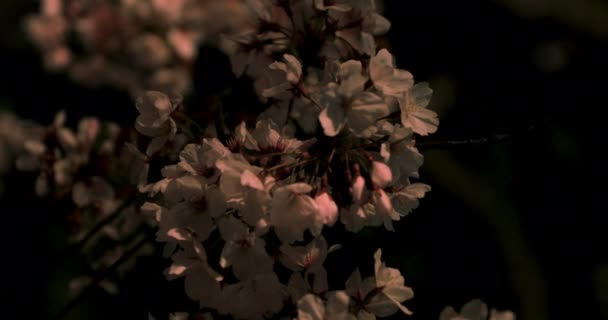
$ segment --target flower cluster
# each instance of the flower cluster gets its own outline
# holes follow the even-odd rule
[[[399,270],[385,266],[379,248],[374,255],[374,274],[364,277],[356,266],[343,287],[331,287],[325,259],[347,244],[334,235],[356,233],[368,227],[395,232],[395,223],[408,215],[431,188],[417,181],[423,157],[416,147],[416,138],[434,133],[438,128],[438,115],[428,108],[432,93],[427,83],[414,81],[413,74],[398,67],[390,50],[377,46],[375,38],[389,31],[390,22],[382,16],[376,0],[128,0],[116,1],[44,0],[41,13],[26,22],[32,39],[41,48],[50,67],[67,68],[75,79],[88,83],[110,83],[138,94],[135,128],[141,137],[125,137],[129,131],[93,118],[82,119],[76,132],[65,126],[65,115],[61,112],[42,137],[24,142],[27,153],[17,161],[20,168],[41,169],[35,186],[39,195],[70,196],[80,212],[91,212],[103,218],[124,212],[120,225],[105,225],[104,234],[117,241],[145,224],[139,210],[157,225],[156,240],[164,244],[164,255],[172,260],[165,273],[168,279],[184,278],[186,294],[208,315],[227,315],[239,319],[262,319],[272,317],[307,319],[370,319],[412,313],[403,303],[414,297]],[[230,126],[234,100],[239,86],[229,86],[206,94],[212,110],[193,110],[200,105],[185,107],[183,97],[172,92],[187,92],[198,46],[203,43],[215,45],[230,59],[234,80],[251,80],[252,106],[263,106],[263,111]],[[488,311],[475,304],[479,312],[473,317],[469,305],[459,314],[447,308],[440,319],[486,319]],[[109,251],[96,265],[107,266],[118,259],[123,249]],[[81,52],[68,46],[67,36],[77,34]],[[192,113],[213,114],[213,121],[198,123]],[[119,183],[112,173],[129,172],[128,183]],[[508,319],[508,314],[492,312],[491,320]],[[135,210],[135,195],[146,198]],[[174,319],[188,318],[186,313],[176,313]]]
[[[26,20],[26,30],[34,44],[41,51],[46,67],[52,70],[67,70],[72,78],[79,82],[91,85],[110,85],[128,91],[136,95],[146,88],[185,91],[190,87],[190,71],[196,57],[198,44],[204,40],[211,41],[220,34],[231,34],[239,31],[252,22],[253,13],[250,1],[234,0],[152,0],[91,1],[87,0],[42,0],[40,11]],[[215,19],[219,16],[225,16],[231,19]]]
[[[250,76],[260,99],[267,107],[251,127],[242,121],[227,137],[207,135],[184,146],[177,163],[163,166],[161,179],[148,184],[143,189],[151,199],[141,208],[158,222],[157,240],[166,243],[165,253],[173,262],[166,272],[169,279],[184,277],[186,293],[202,307],[239,318],[257,319],[290,311],[286,306],[295,306],[300,319],[332,317],[364,319],[388,316],[397,312],[412,313],[401,304],[414,296],[398,270],[384,266],[379,249],[375,256],[375,276],[363,279],[358,270],[354,272],[343,289],[328,287],[328,276],[324,264],[326,257],[343,243],[327,243],[325,235],[341,228],[355,233],[366,227],[384,226],[388,231],[395,231],[394,223],[407,215],[431,187],[414,181],[424,158],[415,147],[415,137],[435,132],[438,125],[437,114],[427,108],[432,91],[426,83],[415,83],[410,72],[395,67],[394,58],[387,49],[376,50],[374,36],[386,32],[391,24],[376,12],[373,1],[266,1],[258,1],[266,5],[258,8],[260,23],[241,38],[223,38],[224,43],[233,43],[232,51],[227,50],[236,74]],[[176,124],[180,99],[151,90],[138,99],[137,108],[140,113],[134,127],[148,139],[146,155],[153,158],[181,130]],[[315,39],[314,56],[308,56],[303,42]]]
[[[26,121],[9,112],[0,112],[0,174],[7,172],[11,168],[11,164],[16,156],[23,151],[24,147],[25,141],[38,138],[42,135],[41,128],[37,125],[29,121]]]
[[[68,203],[70,210],[64,218],[72,234],[73,245],[82,251],[93,270],[101,270],[118,260],[129,247],[141,237],[139,230],[147,224],[139,212],[134,199],[137,194],[136,184],[141,177],[145,178],[145,159],[124,147],[127,132],[114,123],[104,123],[92,116],[80,119],[76,131],[66,125],[66,112],[58,112],[52,125],[45,128],[37,127],[38,134],[30,137],[23,142],[24,150],[17,158],[16,165],[21,170],[39,172],[34,188],[38,196],[54,199],[58,203]],[[76,291],[91,281],[87,275],[73,279],[70,286]],[[102,281],[101,286],[110,292],[116,292],[116,286],[108,281]]]

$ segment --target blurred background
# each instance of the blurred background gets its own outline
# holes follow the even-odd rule
[[[608,319],[608,238],[604,198],[608,179],[603,150],[606,145],[604,110],[608,69],[608,2],[601,0],[507,0],[435,1],[385,0],[384,14],[393,24],[383,44],[396,56],[398,67],[411,71],[417,81],[429,81],[435,93],[430,107],[440,114],[441,124],[438,133],[420,141],[425,160],[420,181],[433,187],[418,209],[396,225],[397,233],[371,233],[358,240],[368,257],[380,245],[388,265],[400,269],[417,296],[407,305],[416,313],[410,319],[436,319],[445,305],[457,307],[474,298],[480,298],[496,309],[513,309],[522,320],[565,319]],[[1,299],[5,304],[3,319],[47,319],[71,300],[67,284],[70,279],[87,271],[81,256],[57,253],[66,245],[64,220],[57,218],[63,207],[36,197],[33,188],[35,176],[9,168],[0,177],[4,279]],[[51,123],[56,112],[62,109],[68,112],[68,124],[74,125],[81,116],[92,115],[130,127],[137,113],[129,93],[108,87],[90,88],[74,83],[64,74],[47,72],[36,49],[29,42],[23,31],[23,17],[38,10],[37,0],[0,1],[0,109],[43,124]],[[99,289],[86,296],[65,319],[146,319],[148,310],[161,315],[171,311],[195,310],[196,306],[186,300],[180,280],[169,282],[161,275],[168,262],[157,253],[136,259],[134,267],[119,281],[119,292],[113,295]],[[442,142],[495,137],[508,134],[506,139],[482,144],[448,145]],[[337,253],[335,260],[348,256],[349,251]]]

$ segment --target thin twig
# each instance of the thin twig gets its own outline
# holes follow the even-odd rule
[[[63,319],[86,298],[86,296],[94,290],[100,282],[101,282],[106,278],[120,266],[131,258],[133,255],[153,238],[155,234],[153,232],[149,232],[146,236],[137,242],[132,248],[127,251],[116,261],[110,266],[95,276],[87,287],[80,291],[80,293],[60,310],[52,319],[57,320]]]
[[[189,116],[182,112],[177,111],[172,114],[176,119],[183,120],[189,125],[193,126],[202,133],[204,130],[204,128],[199,124],[195,121],[189,117]]]
[[[294,87],[300,95],[309,100],[316,106],[318,110],[316,111],[322,111],[324,108],[324,106],[322,105],[311,96],[310,95],[304,87],[300,84],[299,85],[295,85]]]
[[[216,112],[216,116],[214,118],[214,123],[217,137],[220,141],[225,142],[227,141],[230,135],[229,131],[226,124],[226,119],[224,114],[223,105],[220,95],[215,97],[213,97],[213,102],[211,108],[212,112]]]
[[[423,141],[416,144],[417,147],[422,150],[437,149],[454,147],[465,146],[485,145],[487,144],[498,143],[512,138],[517,135],[528,133],[535,129],[534,125],[527,128],[527,129],[520,132],[516,132],[504,134],[497,134],[487,137],[476,138],[460,140],[449,140],[427,141]]]
[[[66,251],[70,252],[74,250],[79,250],[85,247],[86,245],[99,231],[119,217],[123,211],[128,207],[135,202],[135,197],[131,197],[130,199],[124,201],[115,211],[110,214],[105,216],[94,226],[90,229],[86,235],[77,242],[67,247]]]

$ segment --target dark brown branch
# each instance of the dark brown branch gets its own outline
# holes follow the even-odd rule
[[[119,217],[123,211],[135,202],[135,197],[130,197],[132,198],[126,200],[113,212],[104,217],[99,221],[86,233],[84,237],[77,242],[71,245],[66,248],[66,254],[74,251],[78,251],[85,247],[86,245],[99,231]]]
[[[535,129],[535,126],[531,126],[520,132],[516,132],[503,134],[495,134],[488,137],[473,138],[469,139],[459,140],[438,140],[420,141],[415,145],[422,151],[434,149],[444,149],[454,147],[469,146],[486,145],[490,144],[497,143],[510,139],[516,136],[525,134],[529,133]]]
[[[126,262],[140,249],[151,240],[153,239],[155,234],[147,230],[146,236],[140,240],[131,248],[127,251],[116,261],[110,266],[94,276],[91,282],[87,287],[80,291],[78,295],[62,308],[60,310],[52,319],[57,320],[63,319],[76,307],[85,299],[87,295],[91,293],[99,284],[101,282],[118,269],[122,264]]]

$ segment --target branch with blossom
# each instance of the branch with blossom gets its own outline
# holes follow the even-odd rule
[[[399,313],[412,315],[406,303],[415,296],[400,271],[386,266],[379,248],[374,255],[374,273],[364,276],[357,266],[342,287],[330,287],[326,257],[350,243],[340,242],[339,232],[357,233],[367,227],[395,232],[394,224],[416,209],[431,187],[418,181],[424,156],[418,150],[417,138],[435,133],[440,125],[437,113],[428,108],[433,91],[426,82],[417,82],[411,73],[398,67],[389,49],[376,47],[376,39],[391,28],[373,0],[242,0],[120,1],[44,0],[42,14],[28,18],[27,27],[34,43],[40,47],[50,68],[67,68],[74,78],[87,83],[109,82],[137,94],[136,108],[139,113],[132,131],[110,123],[103,126],[97,118],[83,118],[75,131],[65,126],[65,114],[60,112],[42,137],[24,142],[26,153],[18,161],[19,168],[39,170],[36,193],[73,201],[78,217],[93,216],[96,223],[80,229],[80,248],[101,231],[116,242],[148,223],[156,225],[156,241],[164,244],[163,254],[172,262],[165,272],[167,279],[184,278],[186,296],[198,303],[201,312],[243,319],[286,318],[309,319],[373,319]],[[189,105],[181,95],[194,87],[189,83],[196,50],[202,44],[215,46],[229,58],[233,79],[249,81],[255,96],[246,106],[234,105],[234,96],[241,94],[232,83],[207,94],[203,111],[200,105]],[[461,315],[449,308],[440,319],[487,319],[487,307],[477,302],[464,306]],[[132,253],[118,245],[94,263],[110,270]],[[87,50],[81,57],[74,54],[64,40],[68,31],[76,31]],[[263,111],[237,119],[237,110],[262,107]],[[511,313],[492,312],[490,319],[515,319]],[[202,121],[195,116],[199,111],[214,114]],[[214,19],[215,15],[229,13],[235,19]],[[98,276],[88,282],[100,286],[104,279]],[[126,180],[114,175],[122,172],[132,173]]]
[[[396,68],[391,54],[385,48],[377,52],[369,25],[388,26],[366,2],[328,6],[324,1],[279,3],[260,15],[259,33],[269,41],[257,42],[256,37],[240,43],[229,55],[238,77],[242,72],[252,78],[259,97],[269,108],[257,117],[253,129],[242,121],[224,141],[210,136],[186,145],[180,154],[178,163],[165,166],[162,170],[163,179],[152,184],[150,195],[153,199],[141,208],[155,218],[159,227],[156,239],[166,243],[165,252],[174,262],[166,271],[168,279],[184,277],[186,293],[204,309],[241,318],[259,318],[293,312],[288,309],[296,307],[298,319],[324,317],[325,310],[336,317],[371,318],[388,316],[397,312],[412,313],[401,303],[412,298],[413,293],[398,270],[385,267],[379,250],[375,256],[375,275],[364,280],[357,270],[342,289],[329,287],[324,260],[339,243],[328,244],[325,236],[340,225],[354,233],[368,226],[381,226],[394,232],[393,222],[406,216],[431,187],[410,180],[417,177],[422,158],[415,146],[415,135],[425,135],[437,131],[437,114],[427,109],[431,91],[425,83],[415,84],[409,72]],[[138,103],[140,114],[136,126],[139,132],[152,138],[146,150],[159,151],[174,132],[171,98],[159,92],[147,92]],[[298,55],[299,39],[293,36],[312,31],[319,44],[318,56],[309,61]],[[273,14],[286,19],[284,36],[266,37],[266,23]],[[209,261],[216,251],[220,253],[220,261]]]

